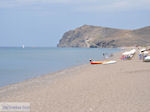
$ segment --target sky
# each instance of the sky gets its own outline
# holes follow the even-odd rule
[[[0,0],[0,47],[10,46],[13,47],[18,47],[23,45],[33,47],[56,47],[59,41],[62,37],[65,32],[76,28],[86,24],[89,25],[101,26],[108,27],[124,29],[135,29],[147,26],[150,26],[150,0]]]

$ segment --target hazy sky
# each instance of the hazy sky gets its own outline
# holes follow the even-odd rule
[[[0,46],[22,46],[23,43],[26,46],[56,46],[63,34],[65,32],[85,24],[91,25],[111,27],[117,28],[128,29],[134,29],[150,25],[150,0],[0,0]]]

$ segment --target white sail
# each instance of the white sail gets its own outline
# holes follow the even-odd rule
[[[24,48],[24,45],[22,45],[22,48]]]

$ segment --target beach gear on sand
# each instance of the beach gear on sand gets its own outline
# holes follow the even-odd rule
[[[150,62],[150,56],[146,56],[148,57],[145,57],[143,61],[146,62]]]
[[[146,56],[150,53],[148,51],[144,51],[143,54],[143,56]]]
[[[130,55],[134,55],[136,52],[136,50],[134,49],[130,50],[132,51],[127,51],[121,54],[124,56]]]
[[[128,59],[128,60],[132,59],[136,52],[135,48],[134,50],[133,48],[132,50],[124,52],[123,54],[122,52],[122,57],[119,59],[124,60]]]
[[[141,50],[140,48],[140,52],[142,52],[146,51],[146,48],[142,48]]]

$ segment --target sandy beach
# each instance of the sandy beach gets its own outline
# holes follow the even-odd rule
[[[118,62],[114,64],[104,65],[92,65],[88,64],[74,67],[61,71],[51,74],[46,75],[9,86],[0,88],[0,102],[29,102],[31,105],[31,112],[150,112],[150,63],[146,63],[138,60],[138,54],[131,60],[124,61],[120,60],[121,53],[116,53],[112,59]]]

